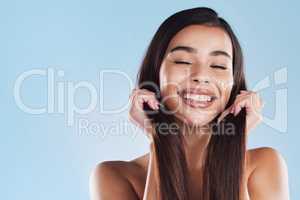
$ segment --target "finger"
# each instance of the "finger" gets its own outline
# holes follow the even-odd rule
[[[236,95],[236,98],[240,97],[247,96],[251,93],[247,91],[241,91],[240,93]]]
[[[241,111],[241,109],[245,107],[246,109],[250,109],[251,106],[250,105],[249,99],[245,99],[245,100],[235,103],[234,117],[235,116]]]
[[[131,93],[131,95],[133,95],[137,93],[140,94],[150,95],[154,95],[155,97],[155,93],[146,89],[142,89],[134,88]]]
[[[154,98],[152,99],[158,102],[158,98],[157,100],[156,95],[155,93],[144,89],[145,90],[142,90],[138,91],[139,95],[151,96],[150,97],[150,98]]]
[[[155,97],[155,92],[145,89],[140,89],[139,92],[145,94],[154,95]]]
[[[252,96],[251,98],[252,95],[248,92],[246,93],[240,94],[236,96],[234,103],[235,104],[239,103],[240,102],[244,101],[250,98],[251,100]]]
[[[151,101],[153,105],[155,110],[159,109],[158,102],[159,101],[155,100],[152,99]]]
[[[246,107],[247,113],[251,112],[258,113],[259,113],[262,108],[262,100],[257,92],[249,92],[249,96],[248,94],[245,98],[239,98],[239,100],[236,104],[238,105],[236,110],[235,110],[234,114],[237,115],[243,107]]]
[[[147,95],[141,94],[143,95],[138,95],[139,97],[138,96],[139,100],[139,108],[143,109],[143,104],[146,102],[149,106],[150,107],[153,109],[156,109],[157,108],[156,103],[157,105],[157,101],[153,96],[149,95]]]
[[[240,93],[249,93],[249,91],[245,90],[240,90]]]
[[[254,102],[252,102],[253,107],[253,111],[256,113],[260,113],[261,112],[263,108],[265,103],[264,102],[258,95],[255,95],[253,99],[254,99]]]
[[[139,92],[144,95],[149,97],[152,105],[153,105],[153,108],[159,109],[159,107],[160,103],[156,97],[156,94],[154,92],[146,90],[147,89],[144,89]]]
[[[234,117],[235,116],[240,112],[241,108],[242,108],[240,104],[239,103],[236,107],[236,108],[233,113],[234,113]]]
[[[259,93],[255,93],[255,95],[257,102],[257,108],[259,111],[264,107],[265,103],[261,97]]]
[[[240,94],[237,94],[235,101],[227,110],[223,111],[223,112],[218,119],[217,123],[218,123],[222,120],[230,113],[236,114],[235,115],[235,116],[239,113],[244,103],[244,102],[248,97],[251,93],[251,91],[244,90],[240,90]]]
[[[137,96],[137,94],[139,90],[138,88],[134,88],[134,90],[133,88],[129,97],[130,102],[132,102],[133,99],[136,94]]]
[[[234,113],[235,109],[235,105],[233,103],[231,110],[230,108],[230,113]]]
[[[157,100],[154,92],[149,91],[145,89],[134,89],[130,97],[131,97],[131,101],[135,96],[142,96],[140,95],[146,96],[150,96],[150,98],[152,98],[156,100]]]
[[[153,110],[154,109],[154,105],[152,101],[150,96],[144,95],[142,95],[138,96],[141,98],[140,104],[140,108],[143,109],[144,102],[145,103],[147,103],[149,107],[150,106]]]
[[[222,113],[217,120],[217,124],[221,121],[229,114],[230,114],[232,108],[233,108],[231,105],[230,107],[223,111]]]

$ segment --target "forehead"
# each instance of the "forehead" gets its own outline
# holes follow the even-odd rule
[[[228,52],[231,56],[232,54],[232,47],[231,40],[227,33],[225,31],[218,27],[212,27],[201,25],[191,25],[186,27],[177,33],[171,40],[168,47],[167,52],[167,53],[173,48],[179,45],[182,46],[190,46],[197,49],[197,50],[200,54],[203,53],[203,54],[208,53],[214,50],[222,50]]]

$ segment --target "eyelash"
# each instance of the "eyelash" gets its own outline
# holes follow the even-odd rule
[[[225,70],[226,70],[226,67],[219,65],[212,65],[211,67],[215,68],[219,68]]]
[[[183,61],[174,61],[175,64],[183,64],[190,65],[191,63]]]
[[[193,64],[188,62],[182,61],[174,61],[175,64],[183,64],[188,65]],[[223,66],[219,65],[212,65],[211,67],[216,68],[223,69],[221,70],[226,70],[227,68]]]

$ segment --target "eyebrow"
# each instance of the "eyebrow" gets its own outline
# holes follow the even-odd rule
[[[190,53],[196,53],[197,51],[195,48],[187,46],[176,46],[176,47],[171,49],[170,52],[179,51],[186,51]]]
[[[189,46],[177,46],[173,48],[170,50],[170,54],[171,53],[175,51],[185,51],[189,53],[197,53],[197,49],[194,48]],[[231,58],[231,55],[225,51],[221,50],[217,50],[210,52],[210,55],[213,56],[217,56],[221,55],[225,56],[229,58]]]

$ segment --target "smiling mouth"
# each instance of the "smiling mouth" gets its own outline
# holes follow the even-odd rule
[[[207,108],[211,106],[217,98],[215,95],[210,92],[204,91],[200,92],[202,91],[185,91],[181,93],[179,93],[179,95],[185,104],[193,108]]]

